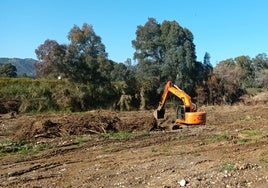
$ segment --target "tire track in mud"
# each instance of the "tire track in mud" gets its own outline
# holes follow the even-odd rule
[[[21,181],[25,182],[29,180],[34,181],[52,178],[59,178],[61,175],[55,172],[50,174],[39,174],[42,172],[69,164],[96,163],[99,161],[106,165],[116,165],[108,157],[106,163],[103,157],[103,152],[102,148],[108,147],[105,150],[109,157],[117,155],[116,153],[138,149],[142,152],[142,148],[150,147],[151,146],[156,147],[159,145],[165,145],[165,143],[173,144],[173,149],[183,146],[188,149],[176,155],[191,156],[197,153],[207,156],[208,158],[198,160],[195,162],[195,166],[202,165],[205,163],[213,163],[216,161],[209,157],[209,153],[213,153],[214,158],[217,153],[220,157],[216,157],[218,161],[225,156],[223,155],[228,155],[228,151],[232,151],[233,156],[234,151],[246,153],[247,152],[246,148],[253,148],[257,149],[265,143],[259,143],[235,144],[231,141],[222,141],[212,140],[211,135],[212,129],[204,128],[199,129],[189,128],[175,131],[161,132],[152,132],[148,134],[141,135],[128,139],[110,139],[112,138],[96,141],[89,141],[80,146],[70,144],[64,145],[50,152],[48,152],[43,155],[38,156],[38,159],[34,157],[33,158],[29,158],[25,161],[16,164],[21,167],[25,164],[36,164],[29,167],[5,174],[1,174],[1,179],[5,177],[11,181],[4,186],[12,186]],[[85,159],[84,157],[78,160],[71,157],[77,153],[82,153],[86,152],[92,154],[91,151],[95,152],[92,158]],[[121,163],[126,163],[131,158],[121,158]],[[26,176],[29,174],[34,171],[36,175]],[[62,156],[63,162],[56,158],[60,156]],[[87,180],[94,179],[94,175]]]
[[[50,163],[48,164],[38,164],[25,169],[20,170],[10,173],[8,173],[8,177],[20,176],[26,173],[27,173],[37,170],[46,170],[54,168],[63,165],[60,163]]]
[[[24,167],[24,168],[19,170],[15,170],[15,171],[2,174],[0,174],[2,181],[1,180],[0,186],[6,187],[7,186],[14,186],[19,182],[21,181],[26,182],[30,180],[38,180],[43,179],[52,178],[56,177],[56,175],[50,174],[41,175],[37,172],[41,171],[45,172],[54,168],[56,168],[63,165],[62,163],[58,162],[54,162],[50,163],[41,164],[35,164],[28,167]],[[6,181],[2,180],[5,179],[8,181]]]
[[[1,179],[9,179],[8,183],[3,184],[6,186],[11,186],[16,184],[17,182],[29,180],[37,180],[41,179],[54,178],[59,176],[58,174],[54,174],[40,175],[41,172],[68,164],[81,163],[86,161],[79,160],[72,158],[72,154],[79,153],[88,152],[92,151],[97,150],[96,157],[103,147],[107,147],[110,148],[105,151],[107,153],[116,153],[137,148],[141,149],[146,147],[159,145],[177,140],[184,141],[192,137],[196,136],[196,134],[189,131],[182,133],[182,129],[178,131],[164,132],[153,132],[140,135],[129,139],[107,139],[96,141],[89,141],[80,146],[74,144],[70,144],[64,145],[50,151],[47,151],[43,154],[37,156],[27,157],[23,159],[20,159],[11,165],[8,162],[2,163],[2,169],[7,169],[11,167],[14,171],[10,172],[6,172],[0,175]],[[98,161],[98,158],[94,158],[90,159],[87,159],[87,162],[91,162]],[[61,161],[57,158],[60,156],[66,156],[65,160]],[[26,167],[24,166],[30,165],[30,166]]]

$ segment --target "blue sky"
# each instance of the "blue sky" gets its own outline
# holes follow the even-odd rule
[[[220,61],[230,58],[234,58],[241,55],[247,55],[252,58],[261,53],[268,53],[268,13],[267,15],[268,4],[268,0],[134,0],[43,0],[4,0],[0,2],[0,57],[32,58],[36,59],[35,50],[39,45],[43,44],[46,39],[52,39],[61,44],[68,44],[67,34],[74,25],[82,27],[83,23],[87,23],[93,26],[95,33],[101,37],[109,58],[117,62],[123,62],[128,58],[133,58],[134,49],[130,42],[136,38],[135,33],[138,25],[144,25],[150,17],[155,18],[160,24],[165,20],[178,22],[181,26],[189,29],[194,34],[194,42],[196,49],[197,60],[202,61],[206,51],[211,55],[211,62],[214,66]]]

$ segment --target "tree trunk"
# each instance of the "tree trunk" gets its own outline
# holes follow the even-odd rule
[[[141,86],[140,95],[141,100],[140,104],[140,108],[139,109],[141,110],[145,110],[146,105],[145,92],[144,88],[142,87]]]

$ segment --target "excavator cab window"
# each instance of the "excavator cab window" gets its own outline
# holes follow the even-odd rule
[[[178,105],[176,109],[176,118],[179,119],[184,120],[185,118],[185,109],[184,105]]]

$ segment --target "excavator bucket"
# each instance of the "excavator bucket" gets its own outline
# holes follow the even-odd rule
[[[163,119],[165,114],[165,109],[161,109],[159,110],[155,110],[153,114],[156,119]]]

